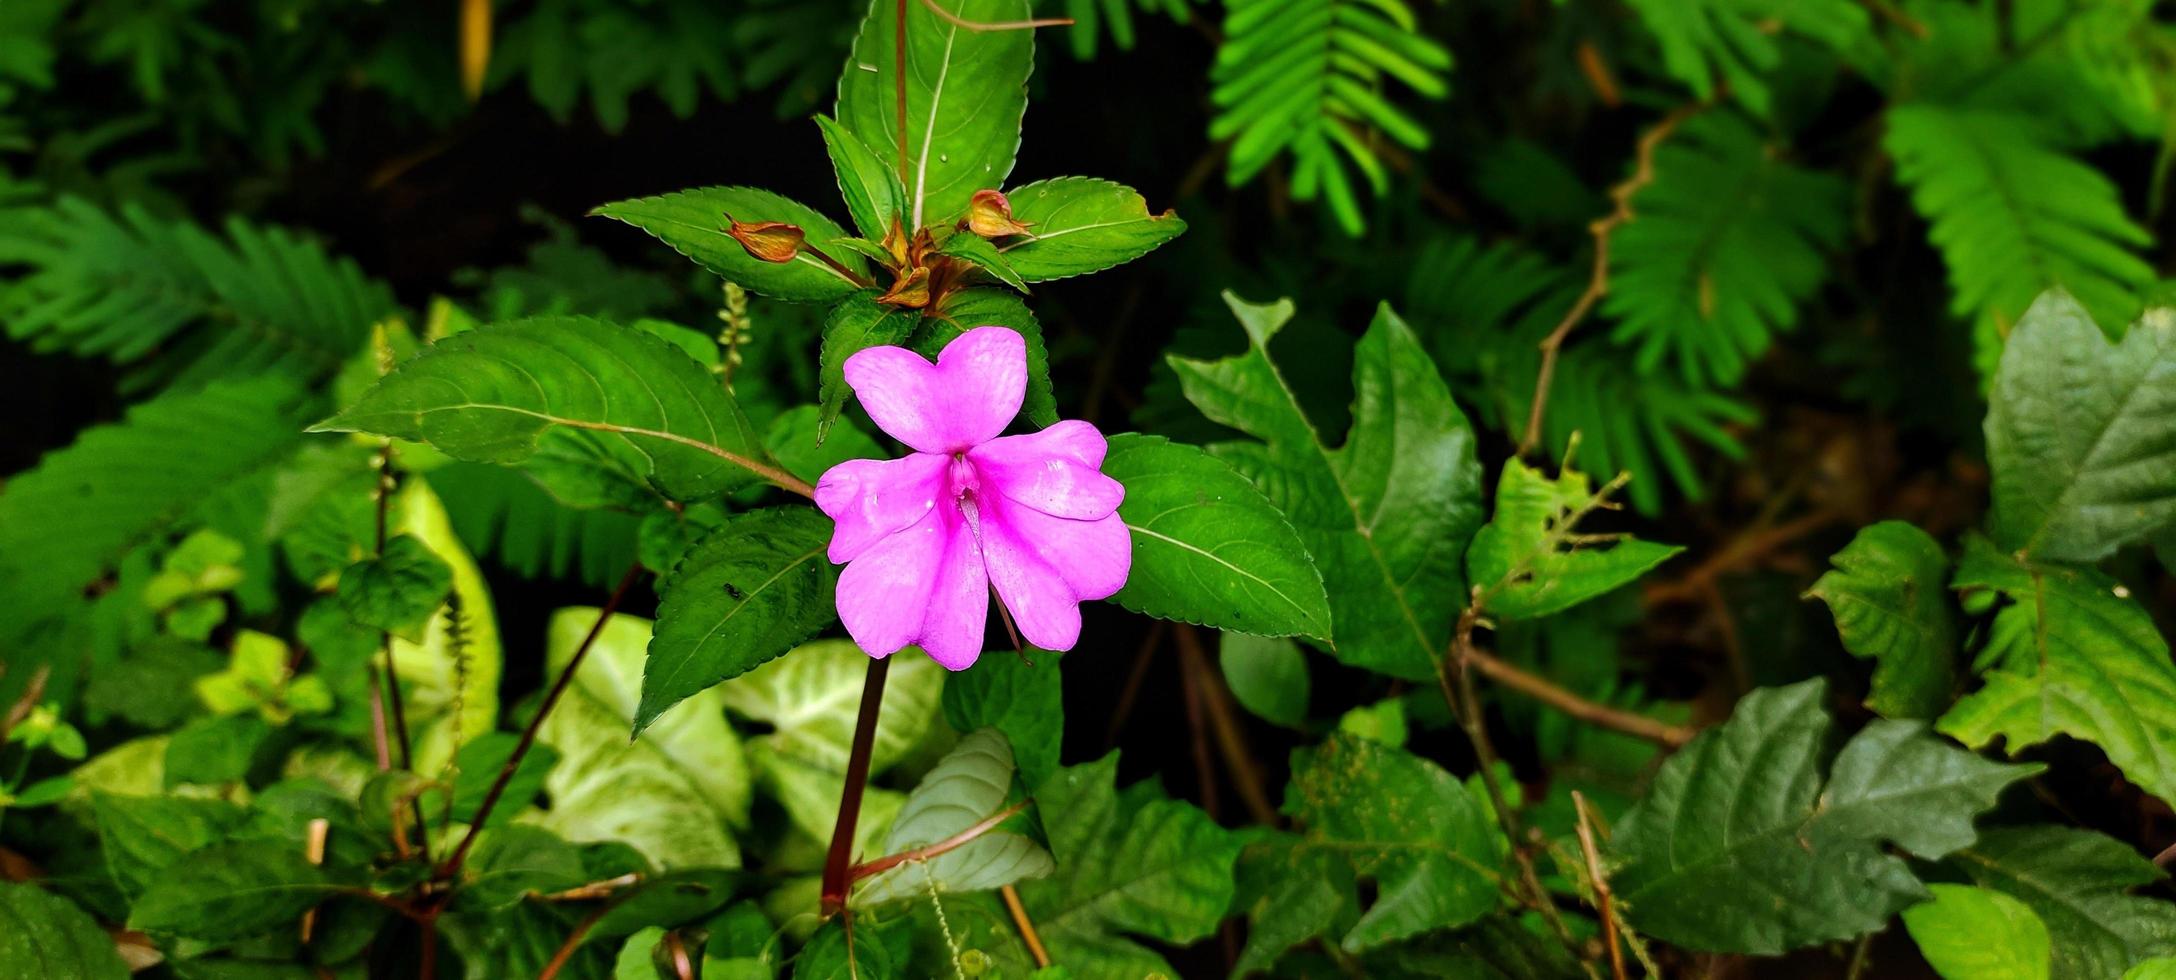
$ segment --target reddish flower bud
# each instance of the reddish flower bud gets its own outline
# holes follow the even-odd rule
[[[984,238],[995,238],[1026,233],[1029,225],[1014,220],[1008,198],[999,191],[986,189],[977,191],[973,194],[964,224],[970,231]]]
[[[792,261],[800,251],[805,239],[804,230],[792,224],[773,221],[752,223],[733,221],[726,231],[753,257],[765,262],[782,263]]]

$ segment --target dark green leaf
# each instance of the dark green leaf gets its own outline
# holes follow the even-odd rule
[[[1824,781],[1820,768],[1829,731],[1825,681],[1816,680],[1757,690],[1739,702],[1729,723],[1703,733],[1663,765],[1650,795],[1622,819],[1608,847],[1619,864],[1611,883],[1630,923],[1644,932],[1690,949],[1772,955],[1814,943],[1850,939],[1883,926],[1890,916],[1927,897],[1907,862],[1884,847],[1888,842],[1920,858],[1935,859],[1974,842],[1973,816],[1992,805],[2001,788],[2039,769],[1988,762],[1930,735],[1924,723],[1879,719],[1845,744]],[[1765,896],[1758,901],[1716,903],[1720,894]]]
[[[906,198],[900,176],[891,161],[881,159],[857,136],[829,117],[818,115],[816,119],[833,166],[839,188],[853,221],[866,240],[873,243],[884,241],[905,218]],[[912,228],[902,229],[902,236],[912,233]]]
[[[215,785],[240,782],[250,771],[260,748],[271,734],[270,726],[256,712],[222,717],[201,718],[175,732],[168,746],[165,758],[165,779],[168,787],[190,784]]]
[[[804,249],[784,263],[773,263],[756,258],[726,231],[732,223],[785,222],[801,229],[809,243],[822,243],[847,236],[845,230],[813,209],[767,191],[744,187],[706,187],[671,194],[621,201],[601,206],[593,212],[638,227],[714,273],[753,292],[790,301],[832,301],[862,286]],[[858,275],[866,273],[861,257],[842,252],[831,257]]]
[[[1025,292],[1029,286],[998,246],[970,231],[960,230],[947,239],[939,251],[943,254],[964,260],[981,269],[1006,286]]]
[[[131,973],[116,951],[114,941],[91,916],[70,901],[29,883],[0,882],[0,976],[57,980],[125,980]]]
[[[355,563],[342,574],[338,596],[343,607],[357,623],[396,634],[413,642],[421,642],[430,620],[452,590],[452,569],[411,535],[400,535],[387,540],[383,554]]]
[[[1028,233],[1006,241],[999,251],[1019,277],[1031,283],[1095,272],[1129,262],[1176,238],[1187,226],[1171,211],[1151,216],[1141,195],[1131,188],[1111,181],[1081,177],[1064,177],[1031,183],[1006,193],[1016,221],[1029,225]]]
[[[545,434],[572,429],[589,431],[669,498],[686,501],[704,500],[751,483],[756,476],[743,464],[762,459],[760,439],[716,378],[678,349],[651,334],[585,318],[543,317],[491,325],[447,337],[389,374],[346,411],[314,427],[312,431],[360,431],[427,442],[458,459],[507,465],[535,455]]]
[[[1426,353],[1406,325],[1384,307],[1355,351],[1353,427],[1340,448],[1328,449],[1268,352],[1271,339],[1293,315],[1291,303],[1254,306],[1225,295],[1251,342],[1246,353],[1214,362],[1170,357],[1188,399],[1212,420],[1256,436],[1262,443],[1224,443],[1209,448],[1251,479],[1296,527],[1329,591],[1335,656],[1347,663],[1418,681],[1434,678],[1434,663],[1448,645],[1453,614],[1464,605],[1466,590],[1458,559],[1479,522],[1480,472],[1470,427]]]
[[[788,472],[814,485],[829,468],[849,459],[880,459],[886,456],[881,446],[849,420],[843,423],[834,419],[828,424],[821,421],[821,408],[813,405],[802,405],[784,411],[773,419],[766,432],[765,448]],[[819,431],[826,427],[828,431],[819,437]]]
[[[2176,518],[2176,352],[2176,315],[2157,310],[2130,328],[2120,344],[2109,344],[2084,309],[2066,295],[2055,291],[2037,300],[2009,336],[1989,397],[1985,431],[1993,480],[1992,536],[2003,549],[2055,561],[2094,562]]]
[[[947,295],[939,308],[925,318],[925,325],[916,335],[912,347],[927,358],[935,359],[946,344],[968,330],[982,326],[1002,326],[1023,334],[1027,344],[1028,386],[1022,410],[1033,424],[1046,427],[1057,422],[1056,404],[1049,378],[1049,360],[1039,322],[1019,294],[1005,289],[982,287],[956,291]]]
[[[820,361],[819,397],[821,412],[817,429],[818,441],[822,440],[843,407],[850,392],[843,373],[846,359],[870,347],[903,345],[923,320],[918,312],[877,302],[878,290],[870,289],[854,292],[838,302],[827,314],[823,328]]]
[[[1307,718],[1311,684],[1305,654],[1289,639],[1259,637],[1237,632],[1226,632],[1221,635],[1219,657],[1222,674],[1237,701],[1258,717],[1286,727],[1299,728]]]
[[[463,823],[472,823],[491,785],[497,780],[521,739],[511,732],[491,732],[462,746],[454,761],[455,774],[452,797],[452,820]],[[535,744],[522,758],[489,816],[487,826],[495,827],[510,821],[534,800],[560,754],[548,745]]]
[[[478,843],[470,860],[464,865],[460,896],[475,909],[494,912],[513,906],[530,894],[548,894],[580,886],[586,882],[586,870],[578,850],[559,837],[543,828],[516,823],[491,830]]]
[[[1064,722],[1061,672],[1056,654],[1037,653],[1034,664],[1021,657],[998,655],[983,658],[971,669],[951,675],[943,686],[941,702],[947,725],[963,734],[985,727],[996,727],[1008,740],[1023,784],[1032,792],[1058,769]]]
[[[1877,660],[1867,705],[1887,717],[1934,718],[1949,706],[1955,684],[1957,641],[1955,615],[1945,585],[1949,562],[1937,541],[1916,527],[1901,521],[1885,521],[1862,529],[1848,546],[1830,559],[1836,568],[1820,577],[1805,594],[1829,605],[1845,647],[1855,656]]]
[[[1125,486],[1125,496],[1119,512],[1134,537],[1133,567],[1125,587],[1113,599],[1122,606],[1152,616],[1262,635],[1303,635],[1326,640],[1331,636],[1331,614],[1322,579],[1300,538],[1276,507],[1227,464],[1192,447],[1153,436],[1123,434],[1112,437],[1102,471]]]
[[[1963,870],[1977,884],[2021,900],[2043,923],[2052,945],[2052,980],[2093,980],[2121,975],[2125,968],[2147,957],[2176,953],[2176,906],[2160,899],[2129,893],[2164,877],[2154,865],[2122,843],[2097,833],[2057,825],[1987,829],[1975,843],[1952,857],[1950,863]]]
[[[163,796],[126,796],[96,791],[91,795],[92,811],[108,872],[126,897],[138,897],[168,869],[189,854],[223,839],[244,820],[244,810],[226,801]]]
[[[879,931],[864,925],[856,928],[850,944],[843,919],[835,918],[822,926],[795,957],[792,980],[888,980],[901,974]]]
[[[806,640],[834,619],[832,593],[837,574],[824,555],[831,533],[831,523],[814,509],[798,506],[771,508],[737,516],[694,547],[664,584],[657,625],[643,677],[642,698],[633,720],[637,733],[673,704],[720,681],[743,674]]]
[[[308,862],[299,849],[273,848],[256,841],[238,841],[200,849],[153,880],[132,909],[127,925],[132,929],[216,942],[248,937],[294,922],[306,911],[327,898],[333,890],[320,869]]]

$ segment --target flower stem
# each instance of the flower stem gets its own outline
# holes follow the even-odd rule
[[[822,912],[828,916],[844,910],[852,878],[852,851],[860,807],[869,771],[883,692],[890,662],[888,658],[871,658],[862,692],[838,814],[822,877],[821,892]]]

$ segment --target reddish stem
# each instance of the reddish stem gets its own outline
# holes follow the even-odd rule
[[[862,692],[837,819],[822,877],[821,892],[822,911],[828,916],[844,910],[852,879],[852,851],[859,811],[870,767],[882,696],[889,667],[889,658],[871,658]]]

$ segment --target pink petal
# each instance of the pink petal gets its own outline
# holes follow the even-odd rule
[[[1024,399],[1027,369],[1024,337],[1015,331],[995,326],[970,329],[945,346],[935,366],[903,347],[871,347],[850,356],[844,366],[844,376],[873,420],[882,430],[921,453],[951,453],[965,450],[999,435],[1017,414]]]
[[[879,540],[844,568],[836,588],[836,603],[842,622],[859,647],[873,656],[883,657],[917,642],[940,663],[955,671],[972,663],[980,653],[989,587],[972,533],[952,507],[936,507],[914,525]]]
[[[837,523],[827,556],[834,564],[852,561],[880,539],[915,524],[929,513],[946,491],[943,479],[950,459],[941,455],[917,453],[895,460],[847,460],[824,472],[814,492],[817,506]]]
[[[1024,638],[1035,646],[1054,651],[1069,650],[1078,639],[1081,622],[1077,604],[1082,600],[1106,598],[1122,587],[1130,567],[1130,533],[1115,513],[1095,520],[1072,520],[1049,515],[996,496],[978,497],[982,552],[989,578]]]
[[[984,443],[967,452],[985,487],[991,487],[1015,501],[1054,516],[1079,520],[1094,520],[1111,514],[1123,500],[1124,489],[1117,481],[1097,471],[1106,451],[1106,441],[1091,423],[1068,419],[1036,433],[1002,437]]]

